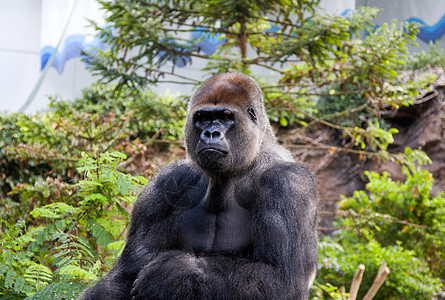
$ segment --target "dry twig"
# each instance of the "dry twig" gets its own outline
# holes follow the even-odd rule
[[[362,279],[365,268],[365,265],[361,264],[360,264],[357,269],[354,275],[351,285],[349,293],[349,300],[355,300],[357,296],[358,292]]]
[[[364,300],[369,300],[373,299],[373,298],[382,285],[390,271],[388,267],[387,266],[386,261],[382,261],[382,263],[379,270],[377,275],[371,287],[366,294],[363,299]]]

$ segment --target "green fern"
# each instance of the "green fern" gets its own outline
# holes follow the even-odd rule
[[[32,292],[33,289],[26,279],[18,275],[16,271],[5,265],[0,264],[0,299],[20,299]]]
[[[92,234],[96,238],[96,242],[103,247],[106,248],[108,244],[115,241],[112,235],[98,222],[94,219],[87,220],[87,224],[91,230]]]
[[[117,152],[107,153],[95,157],[84,154],[79,169],[85,177],[75,186],[76,190],[69,202],[45,200],[46,205],[34,208],[30,213],[35,223],[43,225],[31,227],[28,231],[25,220],[14,223],[2,222],[6,230],[0,232],[0,244],[4,251],[0,252],[0,299],[22,299],[35,293],[30,299],[75,299],[88,283],[96,280],[110,269],[124,247],[124,232],[129,219],[129,214],[124,207],[134,202],[142,184],[147,183],[144,178],[122,173],[117,170],[118,164],[125,159],[125,155]]]
[[[53,274],[51,270],[47,267],[43,265],[35,263],[31,263],[31,265],[27,268],[25,272],[24,277],[28,283],[36,287],[37,290],[42,288],[46,286],[53,281]]]
[[[81,210],[65,203],[59,202],[55,202],[39,208],[34,209],[31,213],[31,214],[34,218],[41,217],[52,219],[57,219],[65,217],[68,215],[73,215],[79,213]]]
[[[63,299],[72,300],[77,299],[80,294],[87,286],[86,284],[77,282],[61,282],[55,283],[49,285],[35,293],[34,295],[24,299],[27,300],[43,300],[41,299],[50,300],[59,300]]]
[[[65,266],[59,270],[59,275],[63,276],[67,276],[71,278],[76,278],[83,279],[87,281],[91,281],[99,279],[98,278],[97,274],[96,274],[85,269],[80,267],[80,266],[74,264],[70,264]]]

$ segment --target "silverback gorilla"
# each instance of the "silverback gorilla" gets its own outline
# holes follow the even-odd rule
[[[205,82],[190,100],[185,128],[185,138],[188,157],[164,169],[140,195],[134,207],[126,245],[115,267],[94,286],[88,289],[81,297],[86,300],[109,299],[307,299],[309,288],[314,279],[317,261],[316,208],[318,200],[316,182],[311,172],[303,165],[294,161],[289,152],[277,143],[265,111],[260,88],[251,78],[239,73],[219,74]]]

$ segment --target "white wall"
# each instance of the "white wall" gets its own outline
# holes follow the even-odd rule
[[[355,7],[355,0],[321,0],[320,5],[327,13],[332,14],[340,14],[349,9],[354,9]]]
[[[79,58],[71,59],[65,63],[63,72],[59,74],[53,66],[47,72],[40,86],[36,88],[38,82],[43,73],[41,69],[41,49],[45,46],[56,46],[61,38],[62,42],[59,52],[63,50],[63,40],[69,35],[79,33],[89,35],[93,31],[84,28],[87,23],[85,17],[97,18],[99,14],[98,5],[95,0],[78,0],[71,20],[63,37],[62,33],[75,0],[0,0],[0,26],[2,30],[0,34],[0,111],[17,111],[25,104],[35,88],[38,92],[25,112],[32,112],[38,110],[46,109],[49,102],[49,96],[59,95],[65,99],[72,99],[80,95],[82,88],[90,85],[94,80]]]
[[[35,0],[0,0],[0,107],[0,111],[15,111],[25,102],[39,76],[40,70],[40,51],[41,1]]]

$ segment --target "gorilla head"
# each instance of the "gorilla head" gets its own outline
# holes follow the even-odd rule
[[[274,138],[264,107],[261,90],[253,80],[241,73],[228,73],[215,76],[203,84],[192,98],[189,107],[189,111],[185,129],[187,151],[192,161],[196,162],[198,166],[211,176],[216,175],[228,174],[242,170],[251,165],[255,160],[265,139],[272,142]]]

